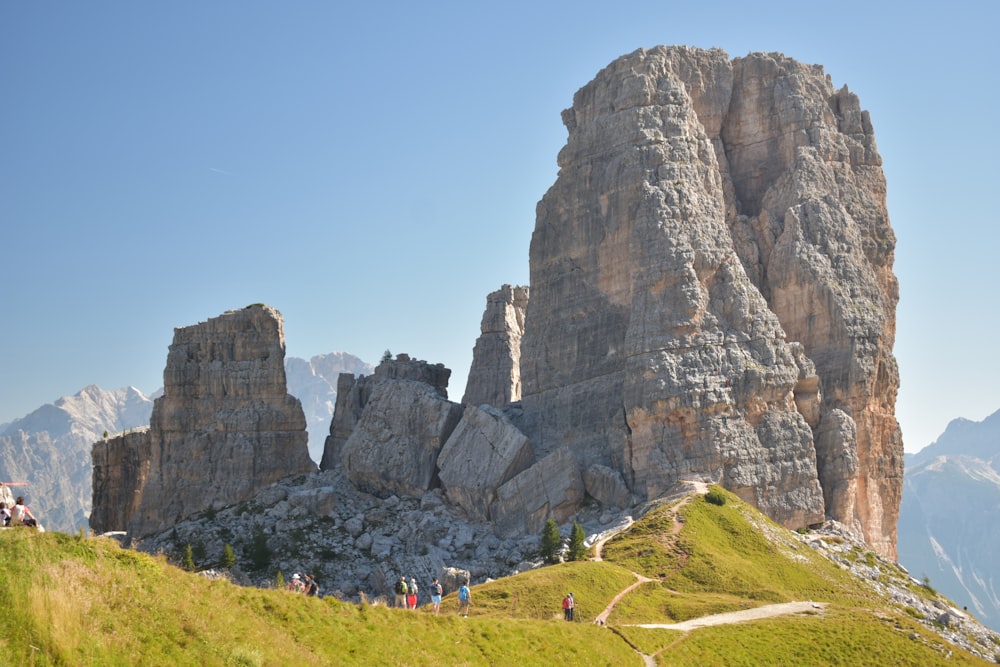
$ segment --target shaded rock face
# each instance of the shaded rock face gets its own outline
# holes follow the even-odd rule
[[[443,399],[430,385],[412,380],[383,380],[373,394],[356,426],[342,448],[341,459],[352,483],[359,489],[383,497],[395,494],[418,496],[437,486],[437,456],[461,416],[462,407]]]
[[[305,419],[299,401],[286,393],[283,326],[280,314],[272,308],[257,305],[227,313],[200,324],[175,330],[164,373],[164,394],[155,401],[150,422],[149,474],[141,491],[141,500],[127,527],[131,537],[141,537],[172,526],[180,518],[210,509],[218,509],[250,498],[259,490],[286,476],[316,470],[308,455]]]
[[[375,386],[391,380],[407,380],[428,385],[434,396],[443,401],[447,401],[447,386],[452,372],[442,364],[430,364],[425,361],[412,359],[406,353],[400,353],[393,359],[384,359],[371,375],[340,373],[337,382],[337,393],[333,416],[324,448],[320,466],[321,470],[334,470],[340,466],[343,447],[360,421],[365,408],[375,392]]]
[[[517,475],[497,489],[496,498],[491,507],[491,513],[496,530],[501,535],[517,535],[526,532],[536,534],[540,533],[547,519],[552,517],[558,523],[565,523],[579,510],[584,498],[584,484],[572,453],[564,447],[541,459],[534,465]]]
[[[520,368],[520,350],[524,324],[524,316],[529,296],[529,288],[504,285],[500,289],[488,295],[486,308],[481,323],[481,334],[475,345],[463,402],[467,404],[501,406],[520,399],[521,391]]]
[[[898,376],[892,353],[897,286],[892,271],[894,239],[886,211],[884,180],[869,118],[846,88],[836,92],[821,67],[803,65],[777,54],[752,54],[732,61],[720,50],[661,47],[620,57],[577,93],[563,119],[570,136],[559,156],[559,178],[539,204],[530,252],[531,297],[526,307],[520,353],[521,400],[514,420],[542,458],[567,446],[581,471],[597,465],[620,471],[629,490],[640,498],[654,498],[681,479],[719,481],[790,528],[821,522],[825,513],[860,532],[877,551],[893,557],[902,475],[902,441],[894,413]]]
[[[92,448],[93,482],[93,497],[100,500],[95,503],[89,519],[90,528],[96,533],[124,530],[138,509],[144,487],[149,474],[151,437],[147,426],[95,443]]]

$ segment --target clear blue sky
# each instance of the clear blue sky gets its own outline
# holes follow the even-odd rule
[[[385,349],[444,364],[453,370],[451,397],[460,400],[487,294],[504,283],[526,284],[535,205],[557,176],[556,155],[567,137],[559,116],[576,91],[617,56],[660,43],[722,48],[734,57],[767,50],[823,65],[837,87],[847,84],[871,113],[888,182],[890,217],[898,238],[895,269],[901,285],[896,352],[903,375],[897,410],[908,452],[932,442],[955,416],[979,420],[1000,407],[1000,355],[992,353],[998,322],[997,119],[1000,61],[996,47],[997,2],[912,3],[895,12],[876,2],[531,2],[375,3],[222,1],[98,2],[3,2],[0,13],[0,424],[94,383],[108,389],[132,385],[148,393],[158,389],[174,329],[260,301],[284,314],[288,355],[303,357],[343,350],[375,363]]]

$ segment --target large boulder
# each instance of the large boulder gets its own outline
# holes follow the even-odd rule
[[[381,497],[397,494],[419,496],[438,484],[436,467],[438,455],[462,415],[462,405],[447,401],[432,385],[416,380],[377,380],[370,388],[371,392],[357,424],[344,444],[340,454],[342,464],[352,483],[358,488]]]
[[[542,459],[504,484],[497,490],[496,499],[490,509],[497,532],[505,537],[527,533],[538,534],[549,517],[560,523],[568,521],[580,508],[584,499],[584,484],[576,461],[569,448],[561,448]]]
[[[501,411],[488,405],[466,407],[462,419],[445,444],[438,457],[439,477],[451,502],[461,507],[473,517],[484,520],[490,519],[489,509],[500,486],[535,462],[534,452],[526,436],[517,429]]]

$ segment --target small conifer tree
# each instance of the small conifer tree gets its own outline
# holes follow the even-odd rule
[[[248,549],[250,559],[253,569],[260,571],[265,569],[269,564],[273,554],[267,544],[267,537],[262,530],[257,529],[253,536]]]
[[[581,524],[574,520],[573,523],[567,553],[567,561],[573,561],[582,560],[586,557],[587,551],[585,544],[586,534]]]
[[[381,362],[379,363],[384,363],[390,361],[392,358],[392,354],[390,350],[386,349],[383,354],[381,358]]]
[[[191,544],[189,542],[185,547],[184,555],[182,561],[182,568],[188,571],[195,571],[195,566],[193,552]]]
[[[231,569],[236,563],[236,558],[235,553],[231,545],[227,543],[224,546],[220,566],[225,569]]]
[[[275,588],[281,590],[286,589],[286,582],[283,574],[281,570],[278,570],[275,581]]]
[[[540,554],[546,564],[556,564],[560,562],[560,552],[562,544],[562,538],[555,520],[551,518],[546,521],[541,537]]]

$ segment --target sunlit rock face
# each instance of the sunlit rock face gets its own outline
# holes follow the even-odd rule
[[[526,308],[520,351],[521,402],[511,416],[529,438],[539,459],[566,446],[581,471],[598,464],[619,471],[631,492],[641,498],[655,497],[679,480],[694,478],[720,482],[788,526],[798,527],[830,517],[852,526],[882,553],[893,557],[902,475],[902,441],[894,413],[898,374],[892,353],[898,288],[892,270],[894,238],[885,209],[885,183],[869,117],[846,87],[836,91],[820,66],[800,64],[779,54],[754,54],[731,61],[723,51],[663,47],[638,51],[614,61],[576,94],[573,106],[562,115],[570,136],[559,156],[559,177],[539,204],[530,251],[531,296]]]
[[[299,400],[287,394],[284,364],[285,345],[281,315],[271,307],[256,305],[226,313],[197,325],[176,329],[164,373],[164,394],[154,402],[150,425],[148,475],[140,491],[141,499],[127,529],[132,537],[141,537],[169,527],[185,516],[242,502],[267,485],[293,474],[314,471],[316,467],[309,457],[305,419]]]

